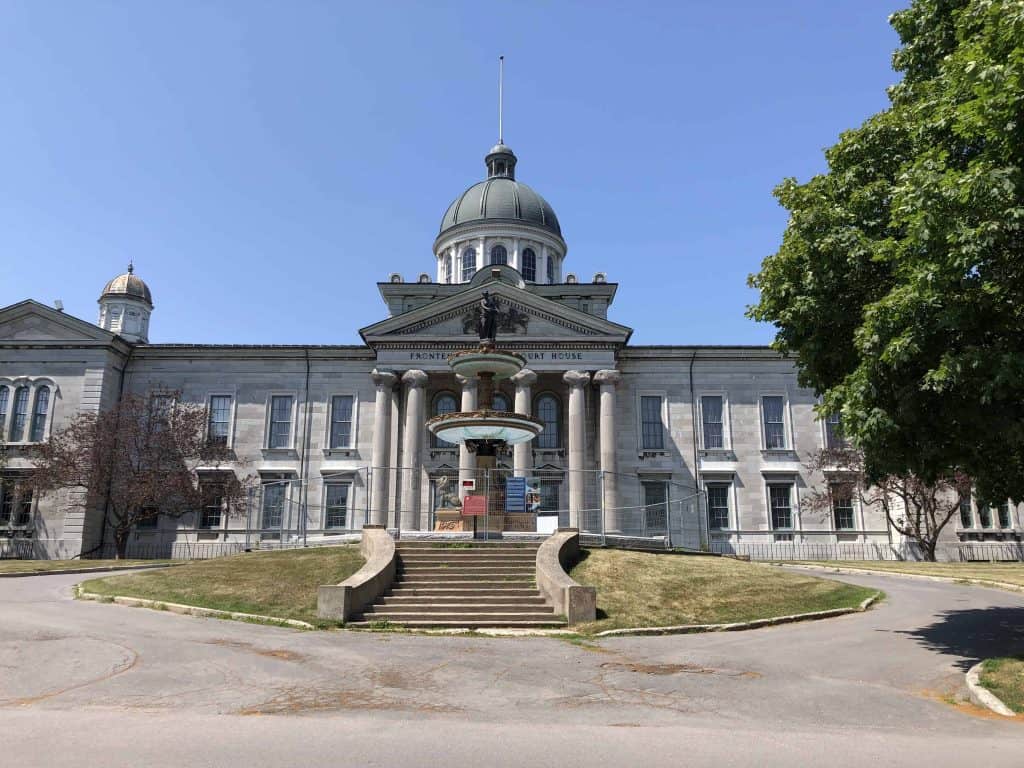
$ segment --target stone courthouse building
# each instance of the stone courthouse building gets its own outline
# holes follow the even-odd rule
[[[880,512],[838,496],[831,510],[811,509],[805,499],[828,480],[807,472],[807,457],[837,438],[836,425],[816,418],[814,393],[798,386],[793,363],[765,346],[631,346],[631,329],[613,320],[617,284],[580,257],[573,259],[553,206],[517,177],[517,157],[501,143],[485,155],[486,177],[458,196],[444,211],[428,270],[410,280],[393,273],[377,286],[386,309],[382,320],[362,328],[360,346],[150,344],[149,323],[160,321],[149,286],[130,268],[101,290],[95,324],[28,299],[0,310],[0,438],[8,447],[0,493],[0,546],[30,542],[39,556],[72,556],[95,547],[103,536],[103,509],[85,509],[68,493],[36,499],[16,483],[27,464],[25,446],[43,441],[75,412],[109,408],[124,392],[201,403],[208,409],[208,438],[227,444],[239,461],[233,471],[260,479],[244,516],[226,514],[215,505],[178,519],[162,519],[133,534],[132,544],[272,542],[301,536],[312,542],[358,530],[367,521],[411,532],[432,530],[440,477],[501,488],[511,475],[529,477],[536,532],[572,523],[593,536],[667,537],[673,545],[758,554],[757,547],[855,546],[884,548],[899,543]],[[476,343],[477,306],[485,289],[500,301],[498,346],[524,356],[528,369],[498,385],[495,407],[532,414],[545,425],[538,439],[497,456],[499,469],[485,476],[475,470],[474,455],[431,438],[423,424],[431,415],[476,407],[474,384],[454,378],[447,356]],[[1022,525],[1016,505],[971,504],[949,529],[964,539],[1017,539]]]

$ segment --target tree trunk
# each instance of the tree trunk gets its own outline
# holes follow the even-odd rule
[[[922,540],[921,542],[923,555],[927,562],[936,562],[936,554],[937,540]]]
[[[121,560],[126,559],[126,553],[129,531],[125,530],[124,531],[118,530],[114,532],[115,538],[116,559]]]

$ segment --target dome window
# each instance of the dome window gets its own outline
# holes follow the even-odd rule
[[[521,267],[521,273],[525,281],[536,282],[536,254],[532,249],[527,248],[522,252]]]
[[[507,265],[508,262],[507,251],[505,247],[501,245],[495,245],[491,250],[491,265]]]
[[[477,256],[474,248],[469,247],[462,251],[461,260],[461,278],[462,282],[469,282],[476,271],[476,260]]]
[[[553,256],[549,255],[546,260],[546,276],[548,284],[552,284],[555,282],[554,277],[554,260]]]
[[[444,262],[444,281],[449,284],[452,282],[453,260],[452,254],[448,253],[445,257]]]

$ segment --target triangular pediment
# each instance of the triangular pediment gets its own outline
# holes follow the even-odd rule
[[[527,289],[499,282],[484,286],[499,302],[498,331],[499,345],[503,339],[527,342],[568,341],[588,341],[624,344],[632,333],[630,328],[572,308],[553,300],[532,293]],[[469,341],[477,336],[477,322],[482,289],[477,285],[466,290],[392,317],[360,330],[361,335],[372,346],[375,341],[428,340]]]
[[[32,300],[27,300],[22,302],[0,309],[0,342],[96,342],[109,343],[117,336],[94,325]]]

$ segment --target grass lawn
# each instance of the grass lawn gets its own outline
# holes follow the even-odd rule
[[[75,570],[85,568],[96,568],[120,566],[159,565],[170,561],[164,560],[106,560],[102,559],[47,560],[11,560],[5,559],[0,561],[0,574],[15,572],[33,572],[44,573],[56,570]]]
[[[854,607],[876,591],[869,589],[727,558],[648,553],[617,550],[593,549],[584,551],[586,555],[571,571],[571,576],[579,583],[597,587],[598,621],[580,628],[583,633],[619,628],[736,622],[832,609]]]
[[[889,561],[805,561],[796,564],[805,564],[863,569],[887,572],[892,572],[947,577],[959,579],[971,579],[1009,583],[1024,587],[1024,563],[944,563]]]
[[[989,659],[984,662],[980,676],[980,682],[1015,712],[1024,714],[1024,655],[1021,656]]]
[[[321,585],[341,582],[360,568],[365,563],[356,545],[246,554],[192,562],[182,566],[150,572],[119,575],[85,581],[84,590],[110,596],[121,595],[160,601],[301,620],[316,624],[317,588]]]

